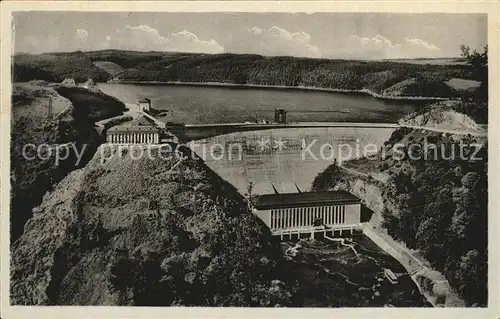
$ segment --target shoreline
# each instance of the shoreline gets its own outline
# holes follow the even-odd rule
[[[223,83],[221,82],[191,82],[169,81],[164,82],[160,81],[109,81],[105,84],[123,84],[146,85],[160,85],[183,86],[215,87],[235,88],[252,89],[282,90],[299,91],[312,91],[332,93],[355,94],[361,94],[384,100],[396,101],[410,101],[427,102],[452,100],[455,98],[434,97],[412,96],[400,96],[384,95],[376,93],[368,89],[350,90],[304,86],[292,86],[270,85],[248,84]]]

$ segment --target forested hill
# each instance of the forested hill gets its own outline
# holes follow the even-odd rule
[[[14,56],[14,81],[24,81],[39,79],[60,82],[66,77],[72,77],[79,81],[85,81],[89,76],[98,81],[129,82],[208,82],[278,86],[301,86],[345,90],[369,90],[375,93],[396,96],[452,97],[470,93],[470,88],[453,85],[457,80],[477,80],[469,65],[457,64],[451,65],[417,64],[383,61],[360,61],[315,59],[291,57],[269,57],[245,54],[200,54],[157,52],[142,52],[107,50],[103,51],[62,53],[35,55],[22,54]]]
[[[293,301],[294,282],[289,283],[281,265],[281,252],[278,243],[272,240],[270,232],[260,220],[248,211],[246,202],[236,189],[220,178],[200,160],[193,157],[189,148],[184,146],[175,147],[180,156],[159,156],[160,148],[156,146],[144,146],[140,153],[148,152],[149,156],[141,156],[137,149],[123,150],[103,144],[84,168],[73,171],[47,193],[42,203],[34,211],[35,216],[28,221],[23,234],[14,245],[11,255],[11,303],[18,305],[215,306],[287,306]]]
[[[425,258],[434,269],[442,273],[451,285],[468,306],[487,306],[488,288],[487,240],[488,236],[487,218],[488,214],[488,166],[487,143],[483,141],[483,146],[479,148],[476,140],[472,136],[462,137],[461,144],[456,140],[457,136],[444,136],[436,132],[417,130],[403,127],[395,131],[376,156],[349,161],[341,164],[352,171],[343,170],[334,163],[315,178],[312,188],[317,191],[336,189],[346,189],[364,200],[367,206],[377,212],[372,220],[373,225],[379,221],[382,227],[392,237]],[[424,279],[423,286],[425,290],[436,294],[438,298],[448,299],[447,292],[434,282]],[[364,172],[368,177],[352,174],[351,171]],[[459,155],[459,145],[464,145],[463,150],[463,159]],[[393,150],[401,150],[400,155]],[[434,145],[434,148],[422,145]]]

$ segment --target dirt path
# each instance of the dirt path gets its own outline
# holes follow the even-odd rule
[[[344,170],[357,176],[360,176],[368,178],[372,178],[383,183],[387,183],[387,179],[384,179],[381,175],[383,174],[369,174],[365,173],[340,165],[339,167]]]
[[[488,136],[487,132],[469,131],[455,130],[451,130],[439,128],[424,126],[399,125],[402,127],[405,127],[413,129],[417,129],[430,131],[443,133],[448,134],[464,135],[479,136]]]

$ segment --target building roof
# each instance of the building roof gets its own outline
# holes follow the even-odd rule
[[[263,209],[286,208],[301,207],[318,206],[338,204],[355,204],[360,203],[359,198],[345,191],[338,191],[328,192],[308,192],[294,193],[272,194],[261,195],[256,200],[254,205],[256,209]]]
[[[148,98],[144,98],[138,101],[140,103],[149,103],[152,101]]]
[[[159,129],[153,126],[140,126],[136,125],[132,126],[128,125],[125,125],[121,126],[116,126],[111,128],[106,132],[111,133],[159,133]]]
[[[72,78],[65,78],[62,82],[62,84],[69,84],[76,85],[76,83],[74,79]]]
[[[97,85],[92,78],[89,78],[84,84],[84,86],[97,86]]]
[[[148,118],[145,116],[141,116],[131,121],[130,121],[128,126],[155,126],[153,122]]]

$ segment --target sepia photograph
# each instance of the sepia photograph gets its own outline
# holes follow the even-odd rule
[[[491,115],[492,78],[498,81],[498,54],[498,42],[488,43],[492,21],[498,37],[498,23],[486,12],[392,12],[241,10],[205,10],[200,3],[194,11],[148,10],[89,9],[10,10],[9,30],[2,29],[2,56],[10,73],[2,78],[2,94],[8,82],[8,95],[2,98],[2,116],[5,141],[2,145],[2,223],[2,257],[8,256],[2,275],[2,303],[18,308],[37,306],[101,306],[167,309],[197,307],[224,308],[383,309],[410,308],[497,308],[498,263],[489,257],[489,239],[495,206],[489,205],[492,168],[488,159],[488,132],[497,131],[498,118]]]

